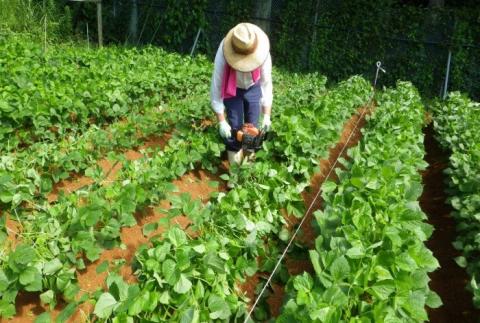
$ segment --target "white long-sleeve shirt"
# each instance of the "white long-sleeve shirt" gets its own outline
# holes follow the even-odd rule
[[[224,70],[226,62],[223,53],[223,39],[217,51],[215,58],[211,86],[211,102],[213,110],[217,113],[223,113],[225,109],[221,95],[221,89]],[[273,90],[271,73],[272,67],[271,57],[268,53],[268,57],[261,67],[260,80],[259,80],[262,93],[261,106],[264,107],[271,107],[273,98]],[[237,88],[247,89],[254,85],[251,72],[243,73],[245,72],[236,71]]]

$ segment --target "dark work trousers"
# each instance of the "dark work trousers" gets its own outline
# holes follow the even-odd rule
[[[236,92],[237,96],[223,100],[226,109],[227,119],[234,133],[238,130],[242,129],[243,123],[251,123],[258,127],[258,123],[260,112],[260,103],[262,96],[261,88],[258,82],[247,90],[243,89],[237,88]],[[228,151],[238,151],[242,148],[241,143],[236,140],[232,134],[232,138],[225,139],[225,144]]]

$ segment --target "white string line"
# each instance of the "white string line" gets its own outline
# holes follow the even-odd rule
[[[280,265],[287,252],[297,235],[312,208],[319,196],[322,190],[320,185],[319,189],[302,219],[299,225],[295,231],[281,255],[268,279],[247,315],[244,322],[245,323],[249,320],[260,299],[273,278],[276,271]],[[369,108],[364,108],[359,118],[356,123],[354,128],[351,132],[335,161],[324,180],[327,181],[333,171],[334,170],[339,158],[342,156],[346,148],[357,128],[360,122]],[[373,101],[374,93],[373,93],[371,98],[367,105],[369,107]]]

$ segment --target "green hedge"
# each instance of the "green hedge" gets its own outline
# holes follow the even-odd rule
[[[382,79],[381,85],[393,86],[398,79],[411,81],[423,94],[430,97],[439,95],[444,81],[448,49],[452,50],[452,65],[449,89],[466,92],[473,98],[480,99],[480,33],[479,14],[474,5],[450,7],[432,10],[419,6],[403,5],[397,0],[346,0],[342,1],[326,0],[302,0],[296,1],[272,0],[271,27],[272,52],[275,64],[296,71],[315,71],[327,76],[332,83],[355,74],[361,74],[371,79],[375,71],[374,63],[381,59],[389,72]],[[105,1],[103,7],[104,35],[106,42],[138,44],[153,44],[177,51],[189,52],[199,28],[203,28],[204,33],[200,39],[198,50],[213,56],[220,40],[232,26],[241,21],[253,21],[255,2],[251,0],[234,1],[230,0],[217,1],[207,0],[186,1],[182,0],[138,0],[138,32],[136,40],[128,33],[132,4],[131,0]],[[90,29],[90,39],[94,42],[96,35],[96,5],[73,3],[63,16],[54,18],[61,10],[50,9],[53,21],[49,35],[62,30],[70,33],[70,15],[74,31],[78,34],[85,34],[87,21]],[[50,5],[61,9],[64,3],[60,0],[49,0]],[[12,22],[6,22],[17,29],[22,29]],[[14,5],[8,11],[11,19]],[[20,3],[28,0],[11,0]],[[24,18],[13,21],[19,22]]]

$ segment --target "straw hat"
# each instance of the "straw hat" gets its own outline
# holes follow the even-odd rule
[[[268,37],[262,29],[255,25],[250,23],[240,23],[230,30],[225,37],[223,47],[223,53],[226,61],[235,70],[243,72],[249,72],[254,70],[263,64],[267,58],[270,49],[270,45]]]

